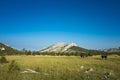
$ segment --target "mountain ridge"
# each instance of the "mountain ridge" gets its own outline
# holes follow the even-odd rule
[[[58,43],[57,43],[47,47],[47,48],[40,50],[40,52],[54,52],[59,53],[64,52],[68,53],[66,52],[80,52],[88,50],[87,49],[82,48],[76,45],[78,44],[74,43],[70,43],[66,44],[62,42]]]
[[[16,49],[11,47],[11,46],[1,43],[0,44],[0,54],[18,54],[20,52]]]

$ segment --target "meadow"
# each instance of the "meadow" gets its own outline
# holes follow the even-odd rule
[[[0,64],[0,80],[120,80],[120,56],[114,55],[110,55],[107,60],[102,60],[100,56],[100,55],[95,56],[91,56],[83,58],[82,58],[78,56],[37,56],[39,55],[34,56],[16,55],[17,56],[13,55],[15,56],[6,56],[6,57],[9,62],[10,63]],[[19,67],[20,69],[21,70],[17,71],[8,72],[9,66],[13,59]],[[22,73],[22,72],[27,69],[35,70],[38,73]],[[105,74],[111,72],[111,75],[108,77],[110,78],[105,78]],[[91,71],[85,72],[89,69],[93,69]]]

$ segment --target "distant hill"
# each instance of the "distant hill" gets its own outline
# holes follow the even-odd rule
[[[109,48],[111,49],[107,49],[106,52],[120,52],[120,48]]]
[[[62,42],[60,43],[58,43],[50,46],[42,50],[39,51],[42,52],[54,52],[58,53],[59,52],[67,52],[71,47],[76,46],[78,46],[74,43],[68,44],[66,44]]]
[[[0,54],[8,54],[9,55],[13,54],[17,54],[21,51],[16,50],[18,49],[13,48],[10,46],[6,45],[2,43],[0,43]]]
[[[77,46],[77,44],[73,43],[66,44],[62,42],[61,43],[57,43],[47,47],[47,48],[37,51],[32,51],[24,49],[26,50],[22,50],[20,51],[12,47],[2,43],[0,43],[0,56],[2,54],[13,55],[17,54],[34,55],[36,54],[41,55],[69,55],[67,56],[72,55],[77,55],[75,56],[83,54],[86,55],[90,56],[93,55],[108,54],[108,55],[111,54],[116,54],[120,55],[120,49],[112,49],[105,51],[94,50],[90,50]]]
[[[57,43],[50,46],[46,48],[39,51],[40,54],[45,55],[76,55],[74,56],[85,55],[85,56],[98,55],[107,54],[107,52],[96,50],[91,50],[87,49],[77,46],[77,44],[73,43],[66,44],[62,42],[61,43]]]
[[[62,42],[61,43],[57,43],[50,46],[46,48],[39,51],[41,53],[51,54],[55,53],[56,54],[57,53],[61,55],[61,54],[64,55],[78,55],[82,53],[88,53],[89,50],[84,48],[82,48],[78,46],[76,45],[78,44],[72,43],[66,44]]]
[[[66,51],[71,52],[84,52],[88,51],[88,49],[82,48],[78,46],[73,46],[71,47]]]

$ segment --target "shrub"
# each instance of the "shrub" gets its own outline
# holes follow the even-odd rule
[[[9,64],[8,68],[8,72],[13,72],[20,71],[20,67],[19,66],[15,61],[16,60],[11,60],[13,61]]]
[[[5,63],[9,63],[8,62],[5,56],[1,56],[0,61],[1,64]]]
[[[40,72],[42,72],[42,69],[38,67],[37,68],[36,66],[35,71]]]

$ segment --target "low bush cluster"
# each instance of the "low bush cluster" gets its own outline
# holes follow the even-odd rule
[[[5,63],[9,63],[8,62],[5,56],[1,56],[0,61],[1,64]]]
[[[8,72],[13,72],[20,71],[20,67],[19,66],[15,61],[16,60],[11,60],[13,61],[9,64],[8,68]]]

